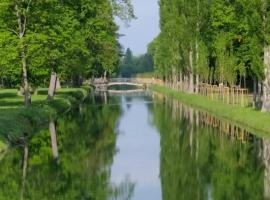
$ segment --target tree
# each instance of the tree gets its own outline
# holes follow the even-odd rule
[[[175,87],[180,82],[181,89],[191,93],[194,91],[198,93],[198,86],[201,82],[231,86],[250,87],[254,92],[254,105],[260,105],[260,85],[263,85],[263,103],[262,110],[266,111],[270,110],[270,94],[268,66],[270,62],[268,62],[269,25],[269,2],[258,0],[251,1],[245,0],[230,1],[216,0],[212,2],[208,0],[176,0],[172,1],[164,0],[160,0],[160,22],[161,32],[157,38],[152,43],[152,51],[155,69],[158,75],[166,80],[166,82]]]
[[[56,80],[61,78],[61,81],[65,83],[80,86],[83,80],[95,76],[100,76],[114,71],[118,65],[119,61],[119,57],[118,28],[114,21],[114,16],[117,16],[124,20],[130,20],[134,18],[133,8],[129,0],[121,1],[116,0],[94,1],[83,0],[59,1],[52,0],[44,1],[20,0],[3,0],[0,4],[0,54],[1,58],[0,65],[1,68],[0,73],[2,80],[11,86],[18,85],[22,85],[24,89],[25,105],[29,105],[31,101],[30,85],[34,87],[41,85],[43,86],[48,84],[50,74],[52,74],[50,84],[49,99],[53,98]]]

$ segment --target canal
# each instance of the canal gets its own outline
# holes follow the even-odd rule
[[[227,121],[220,120],[210,115],[187,106],[178,101],[165,96],[147,91],[139,91],[131,93],[119,93],[111,94],[103,93],[91,95],[85,102],[64,115],[54,123],[56,128],[58,153],[59,157],[57,161],[52,159],[51,136],[47,128],[42,129],[26,144],[15,144],[4,156],[0,156],[0,199],[11,200],[23,199],[28,200],[192,200],[196,199],[217,200],[249,200],[255,200],[270,199],[270,139],[264,138],[258,138],[241,127]],[[25,157],[25,145],[27,145],[28,153]]]

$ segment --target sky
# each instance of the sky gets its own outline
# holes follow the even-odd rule
[[[129,47],[132,51],[134,55],[138,55],[143,54],[147,52],[147,45],[160,33],[159,26],[159,11],[158,0],[132,0],[132,1],[137,19],[133,20],[129,23],[129,27],[126,26],[125,23],[118,20],[115,20],[120,27],[119,33],[125,35],[120,38],[120,42],[124,47],[125,49]]]

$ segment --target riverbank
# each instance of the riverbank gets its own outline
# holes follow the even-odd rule
[[[184,103],[188,105],[192,106],[200,110],[205,111],[212,114],[212,115],[222,119],[230,121],[234,123],[261,137],[270,137],[270,113],[263,113],[250,107],[244,107],[246,108],[226,104],[219,101],[214,101],[210,100],[203,96],[194,94],[189,94],[177,91],[167,87],[154,85],[150,89],[156,92],[164,94],[172,97],[179,100]]]
[[[17,89],[4,89],[0,90],[0,153],[3,148],[9,144],[15,144],[19,142],[22,137],[32,138],[30,137],[40,129],[40,128],[48,126],[49,120],[54,120],[60,115],[68,111],[73,105],[83,101],[85,99],[89,92],[87,88],[70,88],[66,89],[61,89],[56,91],[55,97],[53,101],[47,101],[47,89],[41,89],[37,91],[37,94],[32,96],[32,105],[28,108],[24,108],[23,97],[17,95]]]

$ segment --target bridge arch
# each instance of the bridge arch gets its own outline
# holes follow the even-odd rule
[[[126,82],[109,82],[107,85],[107,87],[114,86],[122,85],[133,86],[144,87],[144,84],[140,83]]]

